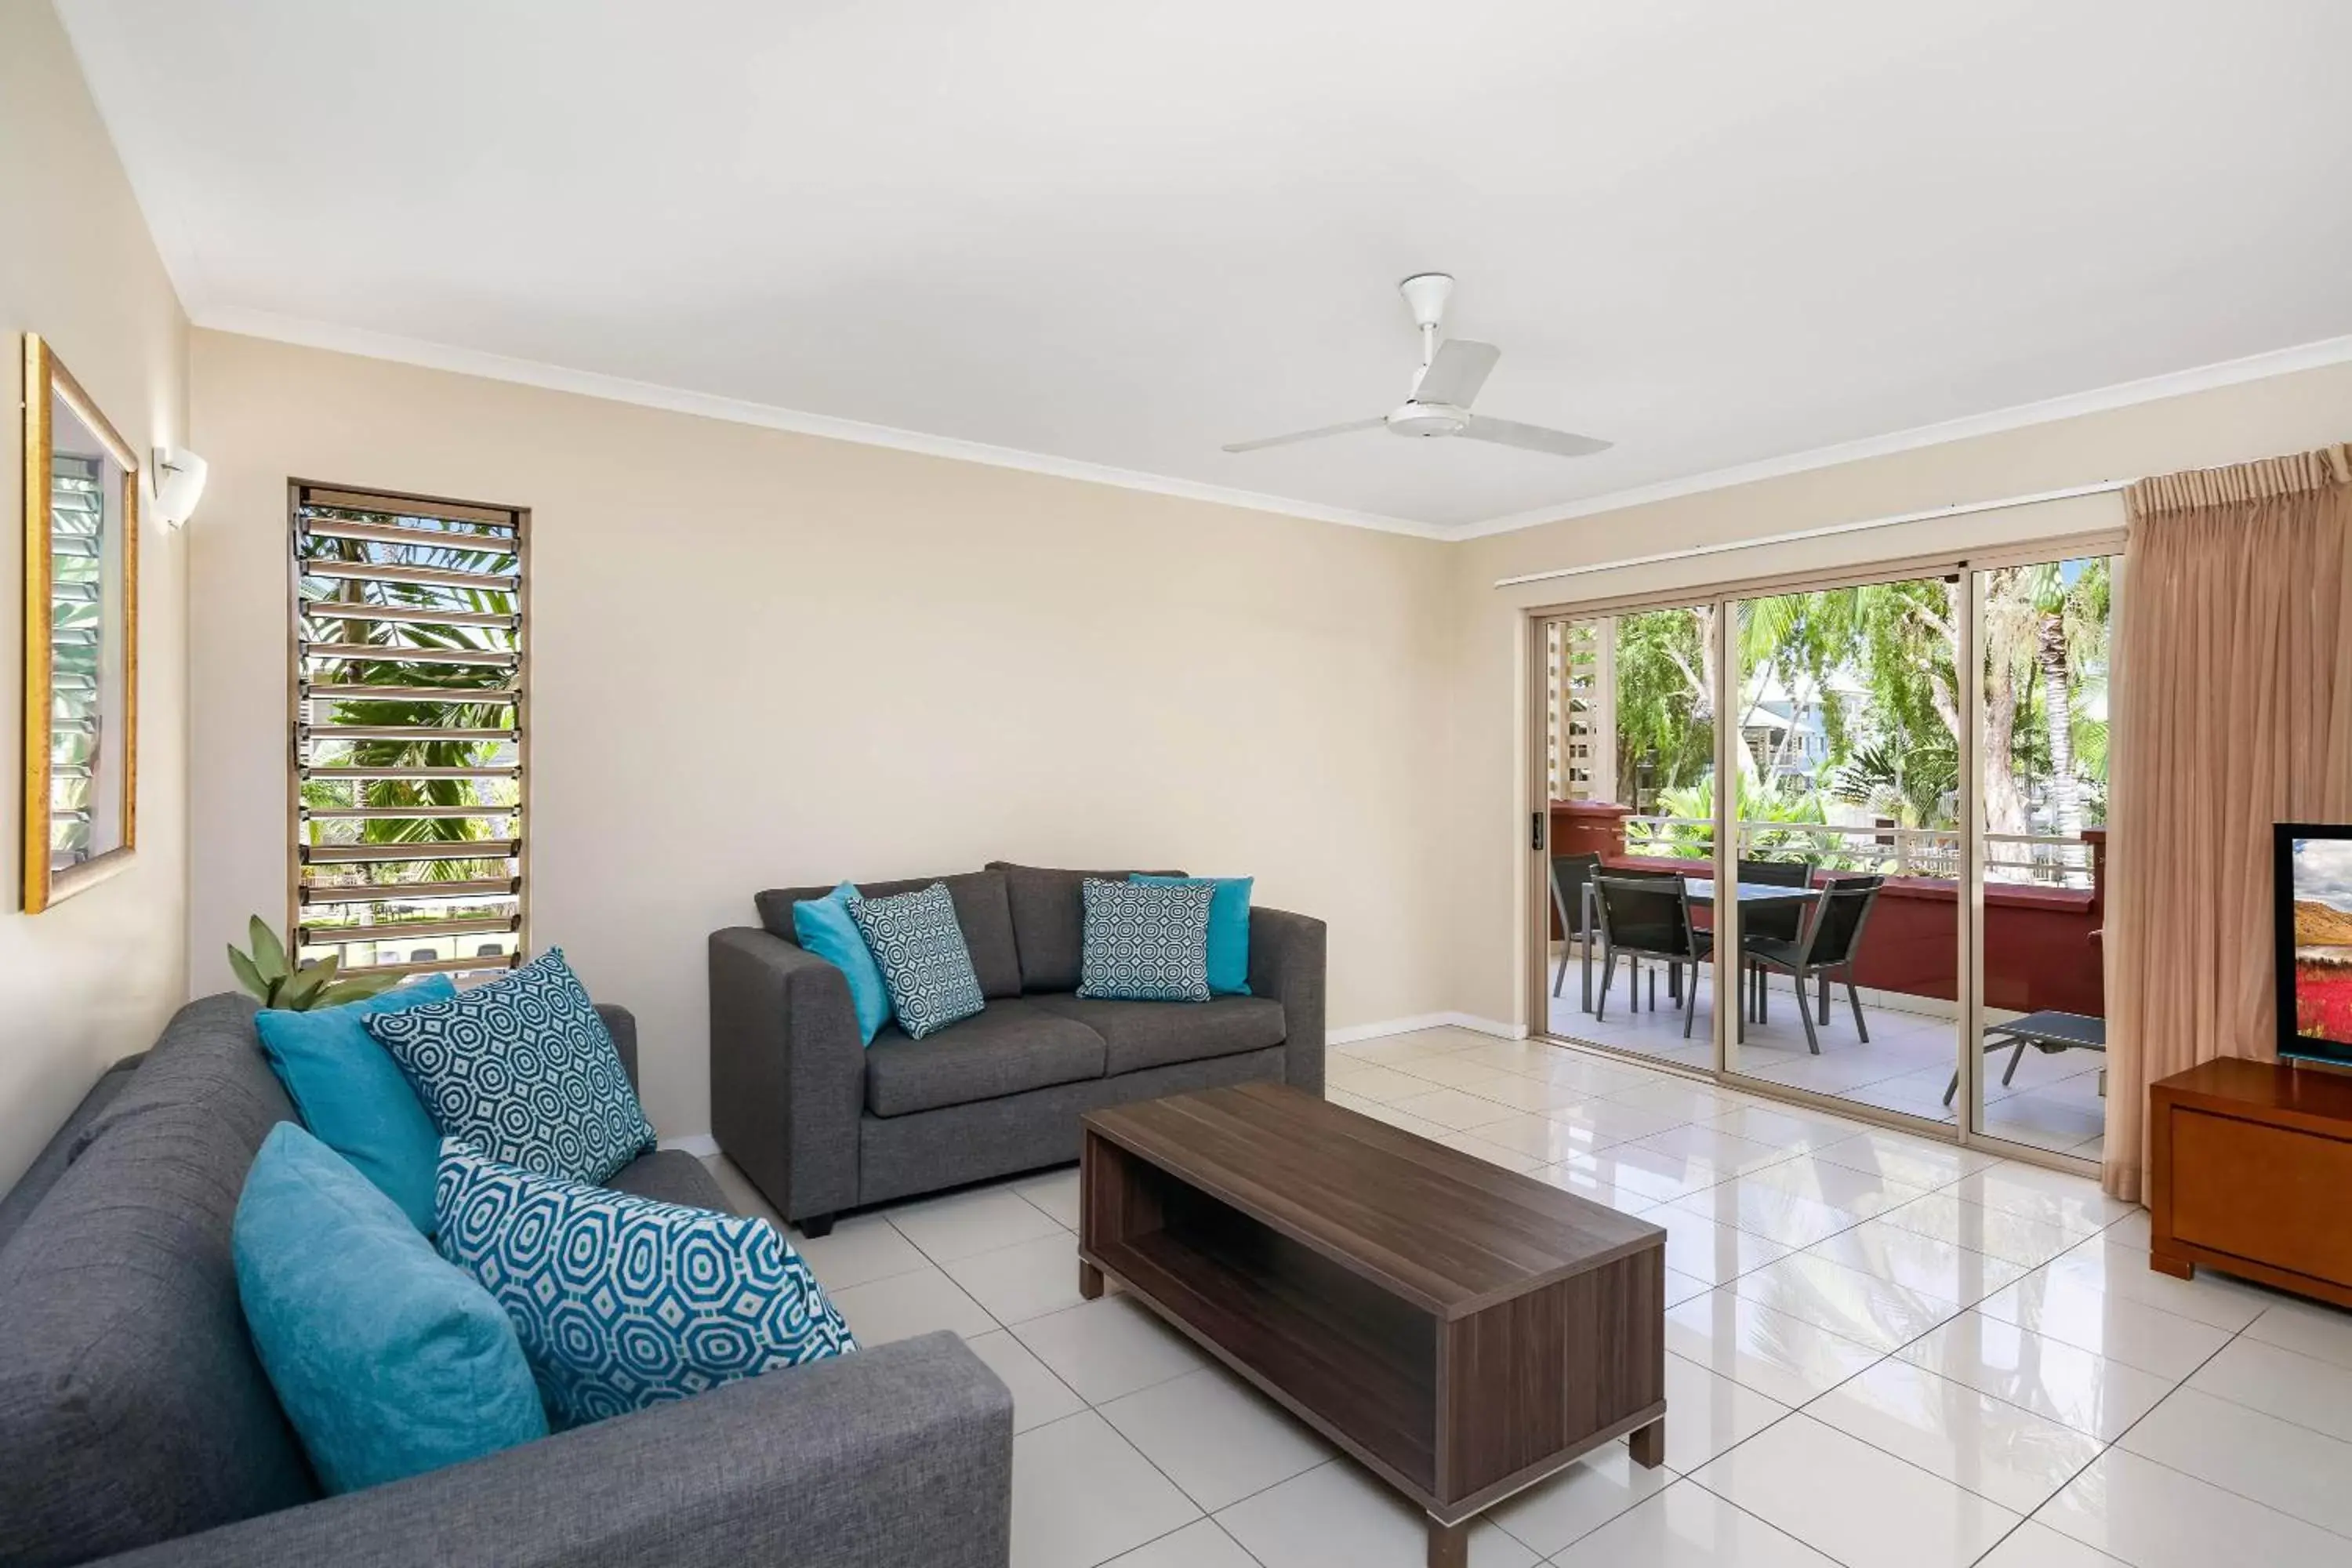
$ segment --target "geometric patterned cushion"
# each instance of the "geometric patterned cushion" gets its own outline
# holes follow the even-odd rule
[[[557,948],[495,981],[462,991],[452,1000],[370,1016],[361,1021],[400,1065],[443,1137],[458,1139],[494,1159],[545,1175],[599,1184],[657,1142],[625,1075],[610,1033]]]
[[[507,1310],[551,1416],[562,1426],[575,1426],[705,1392],[730,1382],[857,1348],[848,1330],[802,1258],[766,1221],[650,1200],[531,1173],[488,1160],[452,1139],[444,1143],[436,1184],[437,1241],[442,1256],[470,1273]]]
[[[1205,881],[1153,885],[1088,879],[1083,884],[1084,919],[1079,998],[1118,1000],[1203,1002],[1211,999],[1207,965],[1208,922],[1214,886]]]
[[[918,891],[860,900],[849,910],[882,973],[899,1027],[915,1040],[983,1010],[984,999],[950,894],[943,882]]]

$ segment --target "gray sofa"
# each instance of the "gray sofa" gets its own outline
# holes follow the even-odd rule
[[[723,929],[709,937],[710,1069],[715,1141],[779,1211],[812,1236],[824,1236],[839,1212],[1076,1159],[1081,1112],[1097,1107],[1258,1079],[1322,1091],[1325,1046],[1325,928],[1320,920],[1257,906],[1250,911],[1249,994],[1192,1004],[1079,999],[1084,878],[1129,875],[992,863],[977,873],[857,884],[871,898],[946,883],[988,1005],[983,1012],[917,1042],[887,1023],[869,1047],[862,1047],[845,979],[835,965],[801,949],[793,936],[792,903],[826,895],[826,887],[771,889],[755,896],[761,926]]]
[[[0,1207],[0,1563],[203,1565],[652,1564],[688,1568],[771,1563],[1002,1568],[1008,1563],[1012,1404],[1002,1384],[952,1334],[936,1333],[765,1376],[379,1488],[323,1499],[249,1343],[239,1308],[229,1246],[230,1219],[251,1159],[271,1125],[296,1117],[259,1050],[250,1000],[225,994],[184,1007],[145,1058],[110,1072]],[[691,1154],[665,1150],[641,1157],[614,1178],[614,1187],[667,1200],[724,1209],[719,1189]],[[603,1008],[634,1079],[635,1029],[626,1012]]]

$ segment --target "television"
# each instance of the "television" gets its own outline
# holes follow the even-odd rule
[[[2281,823],[2273,828],[2274,942],[2276,957],[2279,1055],[2283,1060],[2309,1060],[2352,1068],[2352,826]]]

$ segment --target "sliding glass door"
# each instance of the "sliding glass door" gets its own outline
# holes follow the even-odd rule
[[[1738,728],[1736,798],[1738,1011],[1730,1026],[1727,1070],[1777,1086],[1933,1119],[1955,1057],[1960,994],[1958,762],[1964,701],[1957,647],[1968,592],[1959,578],[1930,575],[1732,601]]]
[[[2100,952],[2111,561],[2054,554],[1625,607],[1538,621],[1543,712],[1541,1013],[1551,1034],[1948,1136],[1993,1139],[2075,1159],[2099,1156],[2105,1075]]]

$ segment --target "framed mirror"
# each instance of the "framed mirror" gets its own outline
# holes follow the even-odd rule
[[[135,844],[138,464],[131,449],[40,337],[26,333],[24,342],[23,909],[34,913],[127,865]]]

